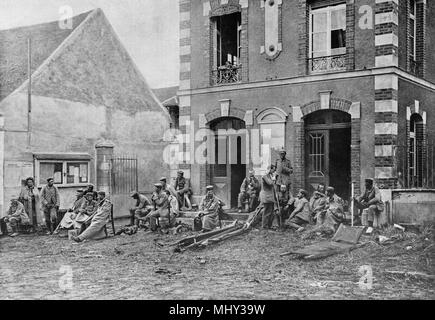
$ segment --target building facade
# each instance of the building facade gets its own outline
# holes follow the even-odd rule
[[[151,193],[154,184],[161,176],[169,174],[169,166],[162,164],[162,155],[167,143],[163,141],[164,133],[170,128],[170,115],[157,99],[117,36],[102,10],[97,9],[72,18],[71,27],[61,28],[58,21],[32,26],[0,31],[0,63],[1,67],[0,92],[0,216],[6,211],[11,195],[18,195],[26,177],[34,177],[39,189],[46,184],[46,179],[52,175],[61,194],[61,208],[69,208],[74,200],[76,190],[91,183],[108,192],[114,202],[116,215],[128,215],[128,209],[133,204],[129,194],[134,188]],[[111,161],[118,155],[123,155],[115,164]],[[122,184],[119,180],[128,178],[128,184]],[[134,158],[137,171],[131,170]],[[116,186],[116,190],[112,190],[112,185]]]
[[[403,180],[416,180],[415,184],[426,184],[434,178],[427,166],[424,174],[423,164],[428,161],[428,151],[417,146],[434,138],[435,64],[435,20],[430,18],[435,12],[434,1],[410,0],[180,0],[180,63],[179,112],[180,130],[184,137],[179,150],[182,154],[179,165],[191,179],[195,195],[203,194],[205,185],[212,184],[229,207],[235,207],[241,181],[251,166],[259,176],[265,172],[267,164],[275,161],[279,149],[284,148],[293,165],[292,190],[302,187],[311,191],[321,182],[335,187],[338,194],[347,200],[350,196],[352,182],[356,194],[361,192],[366,177],[375,177],[377,185],[386,190],[398,187]]]

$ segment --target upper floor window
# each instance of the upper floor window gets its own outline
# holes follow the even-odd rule
[[[240,11],[235,13],[219,16],[212,18],[214,34],[213,41],[213,71],[212,76],[213,84],[222,84],[236,82],[240,81],[240,75],[241,39],[241,15]]]
[[[410,44],[409,53],[410,59],[414,61],[416,60],[416,10],[416,1],[414,0],[410,0],[409,22],[410,27],[409,34],[409,42]]]
[[[346,4],[342,4],[310,10],[309,47],[310,72],[320,72],[342,70],[346,68],[345,60],[346,48]]]

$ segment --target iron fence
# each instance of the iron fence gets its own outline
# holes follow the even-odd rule
[[[111,159],[111,179],[110,183],[111,187],[111,194],[128,194],[132,191],[138,189],[138,163],[137,158],[133,157],[125,156],[119,156]]]

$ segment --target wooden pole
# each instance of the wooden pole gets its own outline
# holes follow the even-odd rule
[[[31,77],[31,40],[32,39],[28,38],[28,146],[30,146],[31,140],[31,113],[32,109],[31,98],[31,86],[32,88]]]

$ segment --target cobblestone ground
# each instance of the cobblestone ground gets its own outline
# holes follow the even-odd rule
[[[412,277],[392,276],[387,270],[415,271],[434,274],[433,261],[433,239],[409,249],[409,244],[399,242],[384,247],[371,241],[365,246],[350,253],[342,254],[315,261],[305,261],[279,255],[292,247],[314,242],[311,240],[302,240],[297,233],[253,230],[249,233],[202,250],[173,254],[170,247],[157,245],[155,240],[166,242],[179,239],[182,235],[168,236],[151,234],[141,231],[131,236],[118,236],[103,240],[75,244],[67,239],[52,236],[22,235],[16,238],[4,237],[0,239],[0,299],[394,299],[435,299],[435,281]],[[373,273],[373,285],[371,289],[360,288],[359,282],[361,275],[358,270],[365,265],[370,266]]]

